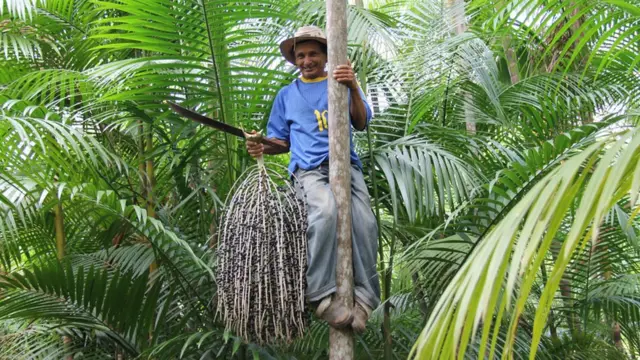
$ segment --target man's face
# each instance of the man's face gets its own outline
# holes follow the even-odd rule
[[[296,45],[294,54],[296,65],[300,70],[303,77],[309,79],[314,79],[318,77],[325,76],[325,68],[327,61],[327,56],[323,51],[321,44],[315,41],[308,41]]]

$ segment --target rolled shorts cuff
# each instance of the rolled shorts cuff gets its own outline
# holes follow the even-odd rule
[[[334,283],[330,285],[313,292],[306,294],[306,297],[309,302],[314,302],[319,301],[332,294],[336,292],[336,287]]]
[[[366,289],[362,287],[357,286],[354,288],[354,292],[357,299],[367,305],[372,309],[376,309],[379,305],[380,303],[380,299],[376,296],[367,291]]]

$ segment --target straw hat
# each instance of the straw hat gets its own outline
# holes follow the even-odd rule
[[[326,45],[327,41],[326,37],[324,33],[319,27],[315,26],[304,26],[299,28],[294,35],[294,37],[287,39],[280,43],[280,50],[285,59],[291,63],[295,65],[295,56],[293,55],[293,51],[296,43],[310,40],[314,40]]]

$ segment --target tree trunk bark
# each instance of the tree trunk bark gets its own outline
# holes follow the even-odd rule
[[[57,253],[57,257],[60,261],[64,256],[65,254],[66,238],[64,230],[64,216],[62,204],[60,199],[58,199],[58,204],[54,207],[55,231],[56,245]]]
[[[514,50],[511,46],[511,35],[506,35],[502,40],[502,44],[505,55],[505,59],[507,63],[510,76],[511,84],[517,84],[520,80],[520,75],[518,69],[517,58]]]
[[[614,317],[612,328],[612,340],[615,347],[624,352],[624,347],[622,341],[621,333],[621,329],[620,325]],[[613,273],[610,264],[606,260],[606,254],[602,260],[603,272],[603,278],[605,282],[611,280]],[[594,252],[599,251],[605,254],[608,252],[606,247],[599,248],[600,237],[598,237],[596,244],[592,247],[591,251]]]
[[[64,229],[64,214],[61,199],[58,199],[58,203],[54,206],[54,224],[56,243],[57,257],[60,261],[65,255],[66,239],[66,235]],[[71,337],[67,336],[62,336],[64,349],[67,350],[71,347],[72,341]],[[66,356],[65,360],[72,360],[74,356],[70,354]]]
[[[146,201],[146,191],[147,189],[145,176],[146,172],[145,154],[146,148],[145,143],[146,141],[144,133],[144,124],[142,120],[138,120],[138,132],[139,136],[138,151],[138,167],[139,173],[141,177],[141,190],[139,204],[144,204]]]
[[[156,218],[155,207],[156,209],[156,203],[154,195],[155,179],[153,158],[152,154],[153,150],[153,126],[150,122],[147,127],[146,140],[146,180],[147,210],[147,214],[149,217]],[[156,261],[153,261],[149,267],[149,278],[153,280],[154,272],[158,270],[158,265]],[[154,334],[152,329],[150,329],[148,335],[148,341],[149,345],[153,345]],[[149,246],[152,246],[150,241],[147,239]]]
[[[585,33],[581,30],[580,30],[585,20],[585,16],[581,15],[578,20],[575,21],[571,26],[571,34],[579,34],[573,44],[573,51],[577,51],[576,46],[581,42],[585,35]],[[570,6],[574,8],[571,12],[571,17],[577,16],[583,10],[575,1],[571,1]],[[587,47],[584,47],[579,51],[583,54],[588,54]],[[586,57],[580,56],[579,62],[581,65],[583,60],[586,60]]]
[[[346,0],[327,0],[328,70],[329,153],[330,184],[336,203],[338,219],[337,226],[337,253],[336,282],[337,290],[332,301],[338,301],[349,308],[353,307],[353,281],[351,227],[351,193],[350,148],[348,109],[348,93],[346,87],[336,82],[331,75],[337,65],[347,63],[347,33]],[[349,327],[343,330],[330,329],[330,359],[353,359],[353,334]]]
[[[155,217],[155,210],[154,189],[155,181],[154,170],[154,166],[152,154],[153,150],[153,129],[151,124],[147,125],[146,140],[146,167],[147,189],[147,212],[149,217]]]
[[[616,348],[619,350],[624,351],[624,346],[622,342],[621,332],[621,328],[619,323],[618,322],[614,322],[612,332],[612,339]]]
[[[465,6],[464,0],[447,0],[447,8],[449,9],[451,16],[451,22],[457,35],[464,33],[467,29]],[[466,129],[469,135],[474,135],[476,132],[476,125],[473,119],[473,112],[470,105],[471,99],[470,93],[465,93],[465,102],[463,105]]]
[[[151,123],[147,127],[147,131],[144,137],[146,138],[146,184],[147,206],[147,215],[154,218],[156,217],[155,208],[154,189],[155,183],[154,166],[152,154],[153,150],[153,128]],[[150,275],[157,270],[157,264],[155,261],[150,264]]]
[[[428,320],[429,312],[428,307],[425,300],[426,296],[422,288],[421,284],[421,280],[418,273],[414,272],[411,276],[415,294],[419,307],[419,309],[423,318],[422,325],[423,328]]]
[[[447,6],[451,14],[451,20],[456,34],[462,34],[467,30],[466,17],[465,5],[464,0],[447,0]]]
[[[502,39],[502,46],[504,51],[505,57],[506,63],[507,61],[508,71],[510,76],[511,84],[517,84],[520,80],[520,76],[518,66],[516,53],[511,45],[512,38],[508,31]],[[501,11],[505,5],[505,1],[500,1],[495,8],[496,11]]]
[[[393,304],[390,302],[392,277],[393,271],[393,263],[395,244],[396,237],[391,239],[389,254],[389,260],[384,275],[385,280],[384,283],[384,295],[385,301],[383,315],[384,360],[389,360],[393,359],[391,325],[390,310]],[[396,223],[394,219],[394,231],[396,227]]]
[[[553,341],[558,340],[558,336],[557,329],[555,321],[555,317],[553,309],[549,309],[549,319],[548,321],[550,334]],[[547,273],[546,272],[544,260],[541,266],[541,271],[543,283],[543,287],[545,287],[548,281]]]

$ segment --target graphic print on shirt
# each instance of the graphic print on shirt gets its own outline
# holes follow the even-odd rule
[[[327,119],[326,116],[328,112],[328,110],[324,110],[322,113],[318,110],[314,110],[314,113],[316,117],[318,124],[318,128],[321,133],[324,129],[328,129]]]

